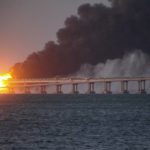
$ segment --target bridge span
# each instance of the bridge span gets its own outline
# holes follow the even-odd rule
[[[86,94],[94,94],[95,92],[95,84],[103,84],[103,90],[102,94],[111,94],[112,92],[112,83],[116,83],[120,84],[120,91],[117,92],[120,93],[124,93],[122,94],[129,93],[130,93],[129,88],[129,82],[134,82],[138,83],[136,85],[138,90],[137,93],[146,93],[146,84],[149,80],[150,82],[150,77],[123,77],[105,78],[79,78],[73,77],[75,78],[56,78],[30,79],[11,80],[9,80],[8,85],[9,93],[15,93],[16,89],[23,89],[24,92],[22,93],[29,94],[31,93],[31,89],[36,88],[40,88],[40,93],[43,94],[48,94],[47,88],[52,85],[56,87],[56,89],[55,93],[57,94],[61,94],[63,93],[62,88],[62,86],[67,85],[71,85],[72,88],[70,93],[67,94],[73,93],[71,94],[76,94],[80,93],[79,88],[78,90],[78,85],[82,84],[86,84],[87,86],[87,90]]]

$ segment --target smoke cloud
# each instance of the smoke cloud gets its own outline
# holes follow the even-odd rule
[[[80,69],[75,75],[75,76],[82,77],[136,77],[134,76],[139,77],[137,76],[144,77],[150,75],[150,57],[144,53],[140,50],[136,50],[136,51],[124,55],[123,58],[113,59],[112,60],[108,59],[105,63],[100,63],[96,65],[86,64],[82,65]]]
[[[149,56],[145,56],[150,54],[150,41],[149,43],[150,35],[150,0],[110,0],[111,4],[112,4],[110,8],[102,4],[97,4],[93,5],[87,4],[81,5],[78,9],[78,15],[73,15],[66,19],[64,24],[64,28],[59,29],[57,33],[57,42],[49,41],[41,51],[33,53],[27,57],[25,61],[15,64],[11,69],[12,73],[15,78],[38,78],[43,77],[66,76],[74,73],[79,70],[84,70],[88,68],[87,72],[91,74],[102,76],[108,76],[112,75],[119,76],[130,76],[148,74],[149,70],[145,70],[143,66],[149,65]],[[131,53],[135,49],[142,49],[143,53],[139,51],[135,53]],[[99,69],[100,70],[98,75],[97,73]],[[91,73],[89,70],[92,69]]]

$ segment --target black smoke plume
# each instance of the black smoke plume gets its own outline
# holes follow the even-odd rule
[[[65,27],[60,29],[57,33],[57,43],[50,41],[46,44],[43,50],[38,52],[33,53],[27,57],[27,59],[23,62],[15,64],[12,68],[12,73],[15,78],[35,78],[44,77],[65,76],[77,72],[82,65],[83,64],[87,64],[96,65],[100,62],[104,62],[108,59],[122,58],[124,54],[128,53],[136,49],[142,49],[146,54],[150,54],[150,4],[150,0],[110,0],[111,7],[106,6],[102,4],[96,4],[92,5],[88,4],[81,5],[78,9],[78,14],[71,16],[65,20]]]

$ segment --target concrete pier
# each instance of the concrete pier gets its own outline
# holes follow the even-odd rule
[[[25,94],[31,94],[30,87],[25,87]]]
[[[146,85],[145,80],[140,80],[142,81],[138,81],[138,90],[140,94],[146,94],[146,88],[145,90]]]
[[[47,94],[46,87],[47,86],[41,86],[41,94]]]
[[[95,94],[94,87],[94,82],[90,82],[89,84],[88,82],[88,89],[87,94]]]
[[[122,81],[121,84],[121,92],[124,94],[128,94],[129,93],[128,88],[128,81]]]
[[[110,81],[106,81],[105,83],[104,81],[104,94],[111,94],[112,93],[111,88],[111,82]]]
[[[57,84],[56,87],[56,93],[58,94],[62,94],[63,93],[62,90],[62,85],[61,84]]]
[[[15,93],[14,88],[11,87],[9,88],[8,89],[9,94],[14,94]]]
[[[78,88],[78,83],[73,83],[72,86],[72,94],[78,94],[79,93]]]

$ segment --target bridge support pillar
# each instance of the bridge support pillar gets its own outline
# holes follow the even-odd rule
[[[47,94],[46,90],[46,86],[44,85],[45,86],[41,86],[41,94]]]
[[[89,84],[88,82],[88,92],[86,93],[91,94],[95,94],[94,87],[94,82],[90,82]]]
[[[14,93],[14,88],[10,87],[8,89],[9,94],[14,94],[15,92]]]
[[[124,94],[128,94],[129,93],[128,88],[128,81],[121,81],[121,92]]]
[[[73,85],[72,83],[72,94],[78,94],[79,93],[78,90],[78,83],[74,83]]]
[[[104,81],[104,93],[107,94],[111,94],[112,93],[111,90],[111,82],[110,81],[106,81],[105,83]]]
[[[62,86],[61,84],[57,84],[56,87],[56,93],[58,94],[62,94],[62,88],[61,90]]]
[[[146,94],[146,92],[145,88],[146,90],[145,86],[146,88],[145,80],[142,80],[138,81],[138,87],[139,93],[144,94]]]
[[[30,87],[25,87],[25,94],[31,94]]]

